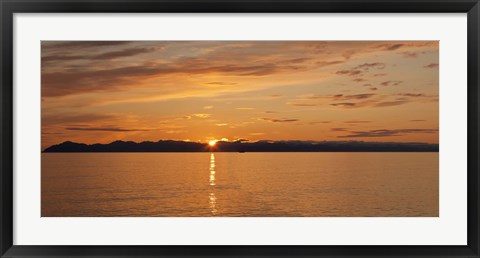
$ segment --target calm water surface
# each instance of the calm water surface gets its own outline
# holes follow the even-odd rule
[[[57,217],[72,216],[76,217],[121,216],[248,216],[256,217],[273,216],[438,216],[438,153],[319,153],[42,153],[42,216]]]

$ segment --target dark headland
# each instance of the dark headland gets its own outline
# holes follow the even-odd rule
[[[250,142],[241,140],[233,142],[218,141],[212,148],[206,143],[166,140],[161,140],[157,142],[146,141],[138,143],[130,141],[117,141],[107,144],[86,144],[67,141],[47,148],[42,152],[207,152],[211,151],[220,152],[439,152],[439,144],[420,143],[376,142],[350,141],[262,141]]]

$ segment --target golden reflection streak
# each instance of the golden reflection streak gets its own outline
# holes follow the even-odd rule
[[[215,182],[215,158],[214,153],[211,153],[210,158],[210,166],[209,170],[210,172],[209,179],[209,183],[210,187],[214,187],[216,185]],[[217,199],[214,192],[212,190],[209,195],[209,203],[212,215],[216,215],[217,213],[216,205],[217,201]]]
[[[213,153],[211,153],[210,160],[210,175],[209,180],[210,186],[215,186],[215,158]]]

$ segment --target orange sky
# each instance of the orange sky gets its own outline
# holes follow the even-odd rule
[[[286,140],[324,140],[343,141],[348,140],[438,143],[438,90],[439,46],[437,41],[203,41],[140,41],[132,42],[110,41],[42,41],[42,148],[68,140],[85,143],[108,143],[116,140],[155,141],[162,139],[185,140],[206,142],[211,139]]]

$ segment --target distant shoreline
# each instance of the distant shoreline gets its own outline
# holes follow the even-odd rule
[[[85,144],[68,141],[46,148],[42,153],[106,153],[124,153],[128,152],[132,153],[137,152],[141,153],[164,152],[170,152],[174,153],[185,152],[236,152],[240,153],[255,152],[439,152],[439,144],[420,143],[378,142],[348,141],[265,141],[249,142],[243,141],[229,142],[219,141],[214,146],[210,146],[206,143],[166,140],[162,140],[157,142],[135,142],[117,141],[107,144]]]

